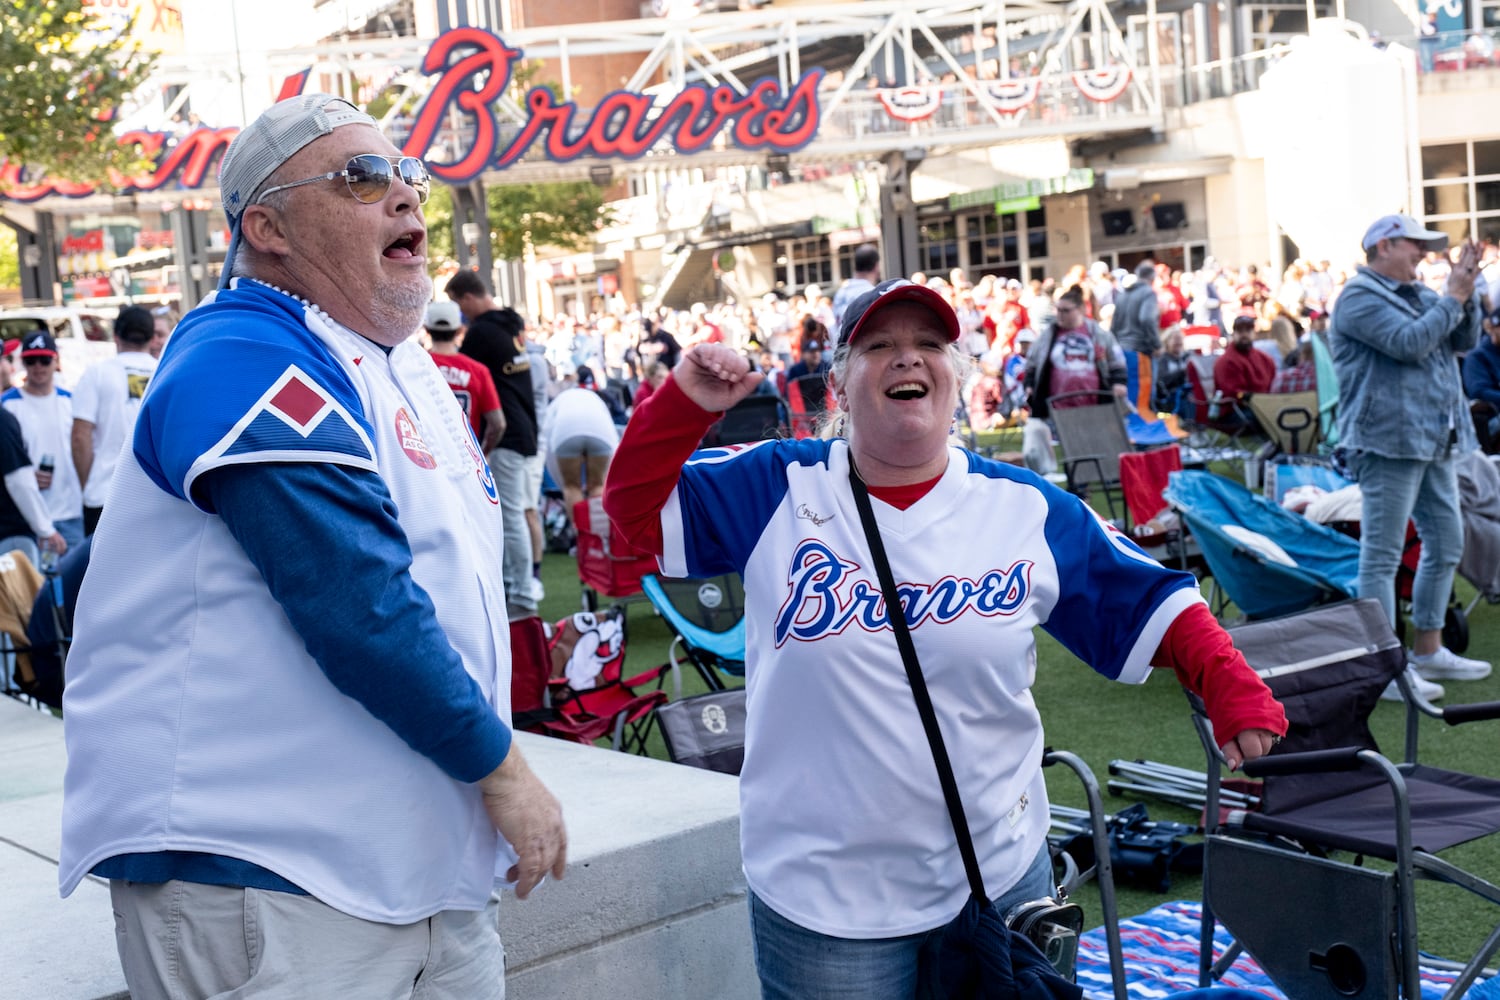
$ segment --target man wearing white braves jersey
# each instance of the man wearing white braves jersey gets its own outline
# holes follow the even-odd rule
[[[957,317],[939,295],[907,281],[880,284],[850,305],[835,354],[832,384],[840,411],[850,417],[848,439],[781,441],[690,454],[706,427],[760,379],[736,353],[709,346],[695,348],[627,427],[606,487],[605,509],[633,544],[658,553],[665,575],[695,577],[736,571],[744,578],[748,701],[745,760],[740,782],[742,847],[763,996],[775,1000],[798,997],[908,1000],[920,990],[920,952],[963,906],[970,891],[929,748],[907,681],[850,487],[853,461],[868,486],[911,633],[955,771],[985,886],[1000,908],[1050,893],[1042,726],[1029,690],[1036,666],[1033,630],[1040,625],[1106,678],[1140,684],[1159,663],[1203,695],[1232,767],[1269,749],[1286,718],[1205,607],[1191,576],[1162,568],[1075,498],[1030,473],[944,444],[957,396]],[[966,511],[1004,511],[1005,536],[984,542]]]
[[[241,132],[224,156],[219,182],[232,233],[223,286],[174,330],[114,477],[79,600],[65,701],[68,756],[59,875],[64,895],[89,874],[109,879],[121,958],[132,997],[241,996],[504,997],[503,956],[490,903],[496,880],[510,878],[523,899],[545,874],[563,875],[566,846],[559,807],[510,743],[508,633],[495,484],[447,384],[413,337],[431,294],[421,210],[430,183],[420,161],[403,158],[367,114],[326,94],[283,100]]]
[[[84,536],[81,488],[71,455],[70,443],[73,419],[71,394],[55,384],[59,358],[55,339],[46,330],[37,330],[22,338],[20,354],[27,375],[21,388],[8,388],[0,397],[0,404],[15,415],[20,423],[28,454],[36,468],[37,485],[47,503],[47,509],[56,531],[62,535],[70,548],[82,543]]]

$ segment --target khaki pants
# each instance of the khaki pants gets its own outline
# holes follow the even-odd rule
[[[498,933],[496,902],[483,912],[449,910],[409,925],[381,924],[349,916],[305,895],[174,881],[152,884],[110,881],[119,953],[132,1000],[227,1000],[348,996],[375,1000],[504,1000],[504,956]]]

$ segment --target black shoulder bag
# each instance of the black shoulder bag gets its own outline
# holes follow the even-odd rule
[[[1083,989],[1059,975],[1030,938],[1009,929],[985,889],[953,771],[919,663],[864,482],[849,453],[850,483],[884,598],[885,605],[936,766],[945,801],[972,893],[963,910],[943,931],[937,974],[943,997],[956,1000],[1082,1000]]]

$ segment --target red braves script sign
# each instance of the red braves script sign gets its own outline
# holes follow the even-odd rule
[[[528,116],[517,134],[505,144],[491,106],[504,95],[522,53],[484,29],[463,26],[436,38],[422,62],[421,71],[438,77],[418,113],[402,153],[424,159],[439,146],[451,160],[426,162],[431,173],[452,184],[466,183],[487,170],[503,169],[535,150],[556,163],[583,158],[634,160],[664,141],[685,156],[709,148],[722,133],[740,149],[790,152],[802,148],[816,136],[820,121],[818,87],[824,72],[818,68],[801,77],[785,93],[775,80],[764,79],[742,91],[729,84],[692,83],[670,98],[617,90],[605,96],[591,112],[557,99],[547,87],[534,87],[523,99]],[[204,184],[209,168],[239,130],[200,128],[171,146],[169,133],[133,129],[118,138],[123,145],[140,144],[143,154],[158,165],[151,174],[133,177],[112,173],[108,183],[119,192],[194,189]],[[32,176],[22,165],[0,161],[0,198],[30,202],[49,196],[83,197],[95,192],[97,185]],[[293,96],[306,81],[306,73],[292,76],[280,97]],[[454,110],[463,121],[455,133],[451,127]]]

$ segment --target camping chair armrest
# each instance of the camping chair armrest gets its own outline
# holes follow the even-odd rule
[[[1245,762],[1242,769],[1247,777],[1258,778],[1320,772],[1335,772],[1359,770],[1363,765],[1362,755],[1365,751],[1358,747],[1345,747],[1332,749],[1309,751],[1268,756]]]
[[[1444,707],[1441,711],[1441,720],[1450,725],[1457,725],[1477,721],[1500,719],[1500,701],[1490,701]]]
[[[1096,473],[1097,481],[1102,483],[1106,480],[1103,464],[1106,456],[1096,455],[1064,457],[1062,464],[1071,490],[1074,482],[1074,470],[1080,465],[1091,464],[1094,468]]]

